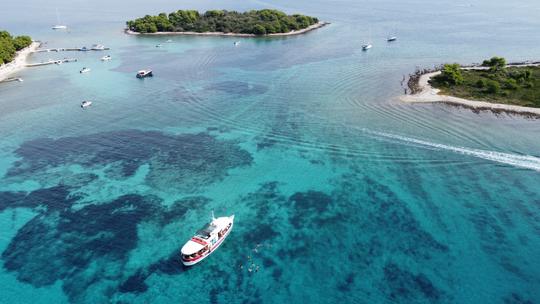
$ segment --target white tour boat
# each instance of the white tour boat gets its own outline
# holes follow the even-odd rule
[[[84,108],[82,109],[90,107],[92,104],[92,102],[90,101],[83,101],[81,104],[81,108]]]
[[[138,72],[136,76],[138,78],[153,77],[153,73],[152,70],[142,70]]]
[[[181,248],[181,255],[182,263],[186,266],[191,266],[196,264],[203,260],[216,250],[220,246],[230,233],[234,224],[234,216],[214,218],[213,212],[212,215],[212,221],[200,230]]]

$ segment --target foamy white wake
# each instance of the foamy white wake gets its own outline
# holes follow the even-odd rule
[[[510,165],[518,167],[540,171],[540,158],[535,156],[513,154],[493,151],[467,148],[465,147],[459,147],[435,143],[417,139],[389,133],[373,131],[362,129],[365,133],[380,137],[403,142],[424,147],[445,150],[454,152],[479,158],[492,161]]]

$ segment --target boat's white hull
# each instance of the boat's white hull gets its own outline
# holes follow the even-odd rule
[[[55,30],[67,29],[67,26],[59,25],[55,26],[53,26],[52,29]]]
[[[211,248],[207,254],[202,256],[195,260],[188,261],[182,260],[183,265],[188,266],[192,266],[200,262],[205,259],[212,254],[215,250],[219,248],[225,239],[228,237],[232,230],[234,225],[234,214],[231,218],[231,226],[228,230],[226,234]]]

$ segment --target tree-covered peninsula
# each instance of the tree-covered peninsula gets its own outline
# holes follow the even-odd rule
[[[318,18],[298,14],[288,15],[278,10],[264,9],[262,10],[254,10],[246,12],[241,12],[221,10],[210,10],[201,15],[198,11],[192,10],[179,10],[170,14],[162,13],[156,16],[147,16],[133,20],[127,22],[127,26],[130,31],[141,33],[172,32],[195,32],[199,33],[212,32],[261,35],[284,33],[305,29],[319,22]]]
[[[448,64],[444,65],[440,75],[433,77],[430,82],[433,87],[440,89],[442,94],[473,100],[479,100],[507,104],[540,108],[540,67],[532,65],[519,65],[509,66],[504,58],[498,57],[494,57],[483,62],[481,67],[475,67],[467,69],[463,69],[457,64]]]
[[[25,48],[29,46],[32,42],[31,38],[27,36],[21,36],[13,37],[9,32],[0,30],[0,64],[8,63],[12,61],[16,56],[16,52]]]

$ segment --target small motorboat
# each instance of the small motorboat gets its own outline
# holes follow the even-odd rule
[[[113,58],[109,55],[107,55],[103,57],[102,56],[101,61],[108,61],[112,59]]]
[[[158,44],[154,47],[159,48],[160,48],[164,45],[161,44]]]
[[[171,43],[174,41],[170,39],[169,39],[165,42],[167,43]]]
[[[240,41],[235,41],[234,44],[234,46],[239,46],[240,45]]]
[[[387,38],[387,42],[392,42],[397,40],[397,37],[395,36],[391,36]]]
[[[366,51],[372,48],[372,44],[368,44],[370,43],[362,45],[362,50],[365,51]]]
[[[153,73],[152,70],[143,70],[139,71],[136,75],[137,78],[140,78],[153,77]]]
[[[83,101],[81,104],[81,108],[84,108],[82,109],[90,107],[92,104],[92,102],[90,101]]]
[[[227,217],[223,217],[215,218],[212,212],[212,221],[199,230],[181,249],[181,257],[182,263],[186,266],[192,266],[202,261],[217,249],[222,244],[224,239],[230,234],[234,224],[234,215]]]
[[[81,74],[90,72],[91,70],[91,69],[84,67],[82,67],[84,68],[80,70],[80,72]]]
[[[100,44],[94,44],[91,49],[92,50],[97,51],[101,51],[105,50],[105,46],[104,46]]]

